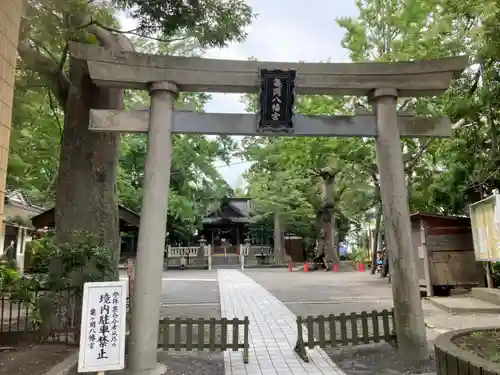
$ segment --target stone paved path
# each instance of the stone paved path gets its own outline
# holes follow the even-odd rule
[[[305,363],[296,355],[293,349],[295,345],[297,336],[295,315],[281,302],[260,285],[239,271],[233,270],[219,270],[218,275],[221,310],[222,316],[228,318],[249,316],[250,322],[250,343],[249,362],[246,366],[243,362],[242,352],[224,352],[225,375],[344,375],[344,372],[337,367],[322,349],[309,350],[310,363]]]

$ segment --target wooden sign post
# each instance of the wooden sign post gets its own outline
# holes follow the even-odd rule
[[[135,276],[135,267],[134,260],[129,258],[128,260],[127,258],[127,273],[129,284],[129,295],[130,301],[132,300],[134,284]]]

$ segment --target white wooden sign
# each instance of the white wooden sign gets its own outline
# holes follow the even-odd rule
[[[93,282],[85,283],[84,287],[80,344],[78,366],[78,372],[100,372],[124,369],[125,365],[126,306],[127,290],[127,281],[114,281],[112,282]]]

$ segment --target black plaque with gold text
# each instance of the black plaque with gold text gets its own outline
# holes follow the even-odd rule
[[[295,97],[295,85],[296,71],[290,70],[270,70],[262,69],[260,72],[261,88],[260,97],[260,113],[258,125],[258,131],[263,132],[293,132],[293,108]]]

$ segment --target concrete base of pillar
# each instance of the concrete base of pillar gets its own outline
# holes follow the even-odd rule
[[[166,374],[167,370],[167,366],[165,364],[157,363],[155,367],[152,369],[145,370],[139,371],[134,371],[130,369],[127,369],[119,371],[113,371],[113,375],[162,375]]]

